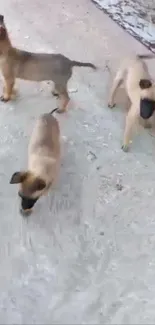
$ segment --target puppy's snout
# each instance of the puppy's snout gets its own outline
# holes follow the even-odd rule
[[[21,198],[21,209],[22,211],[27,213],[28,211],[28,214],[30,210],[31,211],[38,199],[39,198],[34,198],[24,197],[20,192],[18,193]]]

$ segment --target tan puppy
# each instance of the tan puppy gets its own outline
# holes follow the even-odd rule
[[[53,95],[59,96],[59,110],[56,110],[60,113],[65,111],[67,106],[70,99],[68,93],[67,84],[72,75],[72,70],[74,66],[96,68],[92,63],[73,61],[61,54],[32,53],[32,52],[23,51],[12,46],[6,27],[4,23],[4,17],[0,14],[0,65],[3,77],[4,77],[4,85],[3,94],[1,100],[5,102],[9,101],[13,92],[13,88],[15,83],[15,79],[18,78],[26,80],[37,81],[43,81],[50,80],[54,82],[54,90],[52,91]]]
[[[122,148],[125,152],[128,151],[129,145],[131,138],[133,128],[137,121],[138,121],[140,117],[143,123],[144,127],[149,127],[148,120],[153,114],[155,107],[155,86],[152,82],[151,78],[149,74],[148,68],[146,64],[142,59],[148,59],[155,58],[155,55],[137,55],[136,57],[125,60],[120,68],[117,73],[113,83],[110,95],[108,106],[111,108],[115,106],[114,97],[115,99],[116,92],[118,88],[124,81],[126,91],[131,103],[129,111],[126,118],[126,123],[123,142]]]
[[[29,145],[28,152],[28,170],[14,173],[11,178],[10,184],[20,184],[19,195],[21,198],[21,211],[23,215],[28,215],[31,211],[38,198],[47,192],[51,185],[53,185],[57,175],[59,169],[60,163],[60,134],[58,121],[51,115],[56,109],[50,113],[42,115],[37,121],[32,134]]]

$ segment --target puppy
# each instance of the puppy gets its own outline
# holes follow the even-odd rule
[[[72,70],[74,66],[96,68],[92,63],[73,61],[61,54],[31,53],[32,52],[23,51],[12,46],[6,27],[4,21],[4,16],[0,15],[0,63],[2,74],[4,78],[4,85],[3,94],[1,100],[5,102],[9,101],[13,92],[13,88],[15,83],[15,79],[18,78],[26,80],[37,81],[45,81],[50,80],[54,82],[54,88],[52,92],[54,96],[55,95],[59,97],[59,107],[58,112],[61,113],[65,111],[67,106],[70,99],[68,93],[67,84],[72,75]]]
[[[118,88],[124,81],[126,91],[131,103],[129,111],[126,118],[126,123],[123,142],[122,149],[126,152],[128,151],[129,145],[131,138],[132,131],[134,126],[140,117],[143,123],[144,127],[149,127],[148,120],[153,114],[155,107],[155,85],[152,83],[147,66],[143,59],[150,59],[155,58],[155,55],[137,55],[136,57],[129,59],[125,60],[120,68],[117,73],[114,80],[110,94],[110,97],[108,105],[111,108],[115,106],[114,97],[115,99],[116,92]]]
[[[52,114],[56,109],[51,113],[45,114],[39,117],[33,130],[28,149],[28,167],[27,171],[19,171],[14,173],[11,178],[10,184],[20,184],[19,192],[18,193],[21,199],[21,207],[20,212],[25,216],[29,215],[32,211],[33,206],[42,195],[45,194],[54,183],[56,179],[60,165],[60,134],[58,121],[56,119]]]

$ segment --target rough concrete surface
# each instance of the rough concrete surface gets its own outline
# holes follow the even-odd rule
[[[17,186],[8,184],[12,173],[26,167],[28,142],[35,120],[41,113],[49,111],[57,105],[50,92],[51,87],[48,83],[39,84],[22,81],[18,82],[19,94],[15,100],[7,104],[0,103],[0,171],[1,185],[0,208],[1,212],[0,229],[0,324],[155,324],[155,191],[155,138],[142,128],[133,141],[130,152],[126,155],[120,149],[124,126],[125,113],[120,104],[112,111],[107,108],[107,92],[111,74],[117,67],[120,60],[130,52],[146,52],[145,48],[125,32],[92,4],[90,0],[46,1],[6,0],[1,3],[1,12],[5,17],[13,43],[24,49],[61,52],[74,59],[91,61],[99,66],[99,70],[95,72],[85,68],[76,68],[69,87],[78,89],[77,93],[71,93],[72,101],[66,114],[57,117],[60,123],[62,138],[62,165],[59,180],[54,190],[37,203],[32,216],[25,221],[19,213],[19,203],[17,195]],[[153,61],[150,65],[153,74]]]
[[[155,52],[155,28],[154,24],[155,20],[155,12],[154,7],[155,1],[153,0],[148,1],[142,0],[137,0],[136,2],[133,0],[92,0],[96,5],[106,13],[115,21],[127,31],[139,40],[152,51]]]

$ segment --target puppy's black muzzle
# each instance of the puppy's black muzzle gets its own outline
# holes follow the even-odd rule
[[[140,116],[144,119],[149,119],[153,114],[155,110],[155,101],[151,100],[147,98],[144,98],[140,100]]]
[[[34,198],[36,199],[23,196],[20,192],[18,193],[21,199],[21,210],[24,212],[31,210],[39,198]]]

